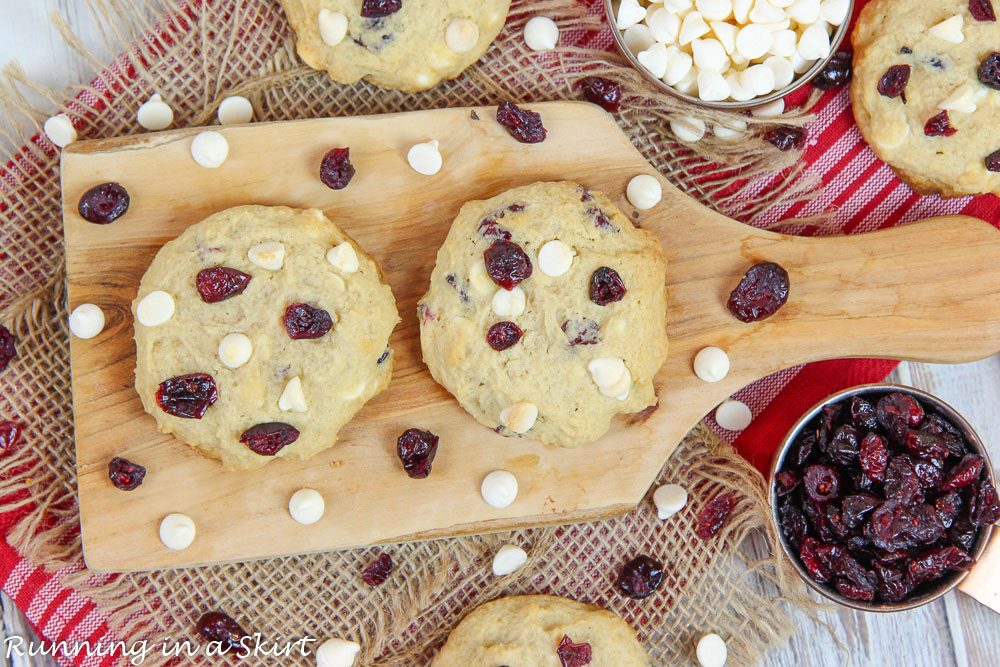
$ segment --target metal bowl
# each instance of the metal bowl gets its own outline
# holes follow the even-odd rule
[[[850,0],[847,18],[831,36],[831,51],[828,57],[815,63],[810,69],[796,77],[787,87],[764,96],[741,102],[732,101],[706,102],[697,97],[685,94],[668,85],[661,80],[654,77],[640,64],[635,55],[626,46],[622,31],[617,28],[616,22],[617,10],[621,0],[604,0],[606,15],[615,40],[621,52],[642,75],[657,88],[677,98],[705,108],[734,111],[751,109],[785,97],[805,85],[823,70],[836,53],[848,32],[855,5],[855,0]]]
[[[785,538],[779,526],[777,498],[773,482],[775,473],[780,470],[786,456],[801,431],[822,409],[825,405],[842,401],[858,395],[898,392],[911,395],[925,406],[931,408],[949,421],[961,431],[972,451],[984,458],[984,468],[995,487],[996,482],[988,453],[979,436],[968,422],[952,407],[937,397],[916,388],[884,383],[875,383],[848,388],[823,399],[804,414],[791,428],[773,457],[770,471],[768,495],[772,518],[784,556],[793,566],[805,583],[822,596],[838,604],[858,610],[873,612],[893,612],[907,610],[924,605],[942,596],[954,588],[968,576],[968,572],[952,572],[933,583],[933,587],[920,595],[898,603],[869,603],[849,599],[839,594],[835,590],[817,582],[807,572],[794,549]],[[978,562],[986,548],[993,531],[993,526],[989,525],[981,528],[970,555]]]

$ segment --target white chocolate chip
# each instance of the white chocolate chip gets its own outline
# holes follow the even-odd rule
[[[769,103],[755,107],[750,111],[755,118],[766,119],[771,119],[776,118],[783,114],[785,109],[785,104],[783,99],[779,99]]]
[[[258,266],[267,270],[276,271],[281,269],[283,265],[284,251],[284,246],[281,242],[270,241],[257,244],[253,246],[249,249],[247,254],[249,261]]]
[[[595,384],[600,388],[606,388],[615,385],[628,371],[623,359],[617,358],[609,357],[593,359],[589,362],[587,367]]]
[[[483,258],[478,258],[472,265],[469,270],[469,283],[473,291],[479,295],[484,296],[494,291],[495,285],[489,276]]]
[[[709,24],[713,33],[724,48],[727,54],[731,55],[736,52],[736,37],[740,28],[724,21],[714,21]]]
[[[656,489],[653,495],[653,501],[657,511],[659,519],[666,520],[684,508],[688,499],[688,494],[685,488],[676,484],[669,484],[660,486]]]
[[[217,111],[217,116],[219,123],[223,125],[242,124],[248,123],[252,121],[254,113],[253,107],[250,101],[245,97],[238,95],[226,97],[220,104]]]
[[[677,14],[686,14],[693,6],[693,0],[664,0],[664,6],[665,8]]]
[[[436,139],[430,141],[413,145],[408,151],[407,158],[409,164],[413,170],[423,175],[433,175],[438,173],[442,166],[443,162],[441,154],[439,150],[439,143]]]
[[[776,56],[771,56],[766,58],[763,64],[772,70],[775,76],[775,89],[780,90],[788,86],[794,80],[795,75],[791,61],[787,58]]]
[[[732,0],[696,0],[695,5],[697,9],[705,19],[710,21],[719,20],[724,20],[730,17],[733,11],[733,5]]]
[[[353,273],[359,271],[359,263],[357,255],[353,245],[349,242],[345,241],[329,250],[326,254],[326,259],[330,264],[344,273]]]
[[[496,291],[492,299],[491,306],[493,313],[501,317],[506,317],[519,316],[524,312],[526,305],[526,294],[520,286],[516,286],[511,290],[500,288]]]
[[[366,381],[361,381],[351,389],[344,390],[338,394],[344,400],[353,400],[359,397],[364,391],[367,385]]]
[[[667,48],[667,63],[664,75],[661,77],[664,82],[672,86],[676,86],[680,82],[692,71],[693,63],[693,57],[675,46],[671,46]]]
[[[801,56],[807,60],[818,60],[823,59],[830,55],[831,48],[830,37],[825,25],[817,23],[811,25],[803,31],[799,39],[798,47],[798,51]]]
[[[764,26],[754,24],[750,24],[741,28],[738,33],[736,39],[736,51],[749,60],[751,60],[761,57],[768,52],[771,47],[773,40],[773,33]]]
[[[745,24],[749,22],[749,13],[753,7],[754,3],[754,0],[733,0],[734,18],[738,24]]]
[[[769,52],[773,55],[787,58],[791,58],[797,51],[798,34],[793,30],[786,29],[772,33],[772,43]]]
[[[891,118],[877,125],[873,134],[873,142],[880,147],[885,148],[892,148],[899,147],[906,140],[910,133],[909,123],[903,118]]]
[[[304,488],[297,491],[291,496],[288,507],[291,517],[297,522],[304,525],[308,525],[316,523],[323,516],[325,509],[325,502],[323,496],[318,492],[312,489]]]
[[[690,44],[693,40],[703,36],[710,31],[710,27],[699,12],[693,11],[686,15],[682,22],[679,34],[679,42],[682,46]]]
[[[194,160],[200,165],[207,168],[218,168],[226,161],[229,152],[228,143],[224,136],[218,132],[209,130],[201,132],[191,142],[191,153]]]
[[[820,12],[820,0],[797,0],[785,10],[787,16],[801,26],[809,26],[814,24],[819,20]]]
[[[848,12],[850,8],[850,0],[822,0],[820,8],[820,14],[822,19],[834,26],[839,26],[845,22],[848,18]]]
[[[704,137],[707,128],[705,122],[698,118],[691,116],[681,116],[670,120],[670,126],[671,130],[680,141],[691,143],[697,142]]]
[[[570,268],[576,253],[570,245],[558,240],[553,240],[544,244],[538,252],[538,267],[546,276],[557,277],[564,275]]]
[[[69,117],[65,114],[59,114],[46,120],[43,127],[44,132],[50,141],[55,145],[62,148],[77,140],[78,135]]]
[[[646,19],[646,23],[651,37],[654,41],[661,42],[665,44],[673,44],[678,38],[681,22],[680,17],[675,13],[663,8],[659,8],[649,14]]]
[[[642,21],[646,17],[647,9],[639,5],[638,0],[622,0],[619,7],[616,23],[619,30],[623,30]]]
[[[728,355],[721,349],[717,347],[706,347],[699,351],[694,360],[694,371],[699,378],[706,382],[718,382],[725,378],[729,371],[730,367],[730,361]]]
[[[745,135],[745,131],[736,130],[719,123],[712,125],[712,131],[715,136],[720,139],[731,141],[742,139]]]
[[[753,9],[750,10],[748,17],[750,21],[756,24],[774,23],[782,20],[787,17],[785,10],[777,7],[766,0],[756,0]],[[819,0],[815,0],[818,13],[818,6]]]
[[[188,516],[180,513],[172,513],[163,518],[159,527],[159,536],[162,543],[171,550],[184,550],[192,544],[196,535],[196,529],[194,521]]]
[[[537,16],[530,19],[525,25],[523,32],[524,39],[528,47],[534,51],[547,51],[555,48],[557,44],[559,36],[559,29],[555,22],[550,18],[542,16]]]
[[[697,71],[692,67],[690,71],[679,81],[673,86],[677,91],[689,95],[695,94],[697,91]]]
[[[81,339],[91,339],[100,334],[105,325],[105,316],[100,307],[94,304],[86,303],[78,306],[72,311],[69,317],[69,327],[73,335]]]
[[[511,574],[523,566],[527,560],[527,553],[519,547],[512,545],[504,545],[497,551],[492,562],[492,571],[495,576],[505,576]]]
[[[774,71],[762,64],[750,66],[740,74],[740,83],[742,87],[758,96],[769,94],[774,90],[776,81]]]
[[[810,60],[803,57],[799,52],[796,45],[796,50],[789,58],[792,63],[794,72],[798,74],[802,74],[811,68],[815,60]],[[796,39],[798,39],[798,35],[796,33]]]
[[[136,320],[144,326],[151,327],[163,324],[172,317],[175,311],[175,302],[172,296],[167,292],[158,290],[150,293],[139,302],[136,308]]]
[[[445,41],[448,48],[455,53],[464,53],[473,49],[479,41],[480,33],[479,28],[475,21],[465,18],[456,18],[450,22],[446,30],[445,37]]]
[[[951,43],[962,43],[965,38],[963,30],[964,23],[964,19],[961,14],[957,14],[929,28],[928,33],[932,36]]]
[[[640,64],[656,78],[661,78],[665,76],[667,67],[667,47],[662,43],[657,42],[647,49],[636,54],[636,58]]]
[[[705,70],[698,73],[698,97],[704,101],[719,101],[728,99],[731,96],[732,90],[724,76],[717,71]]]
[[[796,0],[768,0],[771,4],[778,8],[785,9],[793,5]]]
[[[641,174],[632,178],[627,185],[626,194],[628,200],[637,210],[648,210],[660,202],[662,198],[662,187],[658,180],[653,176],[648,174]]]
[[[718,635],[713,633],[705,635],[699,640],[696,650],[696,656],[701,667],[724,667],[727,660],[728,654],[727,647],[723,639]]]
[[[733,400],[727,400],[717,407],[715,415],[716,421],[721,428],[732,431],[741,431],[747,428],[752,421],[753,417],[750,409],[744,402]]]
[[[518,493],[518,482],[512,473],[502,470],[498,470],[488,474],[484,479],[481,486],[481,494],[484,500],[491,506],[498,509],[507,507],[513,503]]]
[[[727,82],[730,86],[732,93],[732,98],[736,101],[748,101],[757,96],[754,91],[743,86],[741,76],[743,72],[732,70],[726,76]]]
[[[598,389],[602,395],[622,401],[626,400],[630,393],[632,381],[630,372],[626,369],[622,376],[613,384],[609,386]]]
[[[320,645],[316,652],[316,667],[353,667],[357,656],[360,652],[361,646],[355,642],[336,638],[332,638]]]
[[[964,84],[958,88],[947,98],[938,105],[938,109],[966,113],[972,113],[977,110],[976,95],[976,90],[969,84]]]
[[[656,40],[652,36],[650,28],[646,24],[639,23],[626,29],[623,34],[623,38],[627,49],[633,53],[637,53],[653,45]]]
[[[295,376],[288,381],[278,401],[279,410],[303,413],[307,411],[307,405],[302,386],[301,377]]]
[[[173,122],[174,113],[170,106],[165,103],[159,94],[153,94],[150,99],[139,107],[137,114],[137,122],[144,128],[148,130],[155,131],[165,130],[170,127]]]
[[[730,61],[726,50],[722,43],[717,39],[711,38],[697,39],[691,43],[692,52],[695,65],[702,71],[708,70],[718,73],[723,71],[729,67]],[[701,91],[701,84],[698,89]]]
[[[504,408],[500,414],[500,420],[501,424],[518,434],[523,434],[530,430],[537,420],[538,410],[534,404],[527,402],[518,402]]]
[[[348,31],[348,22],[347,18],[343,13],[337,12],[325,8],[320,10],[318,17],[318,26],[321,38],[325,44],[332,47],[340,44],[346,36]]]
[[[230,369],[235,369],[240,367],[247,363],[253,354],[253,348],[251,340],[244,334],[240,333],[230,333],[222,338],[219,344],[218,351],[218,356],[221,362]]]

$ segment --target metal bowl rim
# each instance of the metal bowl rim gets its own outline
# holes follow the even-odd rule
[[[938,588],[917,598],[896,604],[887,603],[871,604],[849,599],[838,594],[809,576],[789,545],[778,524],[777,499],[773,479],[795,439],[809,421],[816,416],[825,405],[870,392],[898,392],[910,394],[932,405],[957,426],[978,454],[983,457],[989,480],[995,486],[996,482],[989,454],[977,432],[961,414],[945,401],[921,389],[890,383],[870,383],[846,388],[834,393],[818,402],[803,414],[790,429],[773,455],[767,481],[771,521],[779,542],[782,554],[792,565],[804,582],[812,589],[830,601],[856,610],[881,613],[889,613],[908,610],[925,605],[941,597],[955,588],[968,576],[970,571],[951,573],[945,577],[945,583]],[[981,529],[971,554],[977,564],[990,540],[994,528],[992,524]]]

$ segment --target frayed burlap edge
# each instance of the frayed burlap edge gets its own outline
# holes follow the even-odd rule
[[[256,25],[264,33],[280,18],[263,3],[229,2],[228,14],[167,3],[157,7],[158,24],[136,0],[87,0],[111,47],[130,46],[110,69],[96,59],[57,15],[52,20],[63,37],[98,73],[98,79],[67,96],[34,84],[16,64],[6,68],[0,90],[0,104],[9,117],[23,116],[31,131],[2,135],[3,149],[13,158],[15,185],[4,181],[3,203],[18,213],[0,229],[0,241],[19,244],[32,259],[32,270],[6,282],[0,317],[19,337],[19,355],[3,378],[4,409],[27,421],[24,447],[0,460],[0,511],[22,514],[7,539],[29,562],[59,574],[61,584],[81,592],[109,613],[108,624],[118,638],[157,640],[189,636],[193,609],[182,615],[169,604],[179,585],[206,580],[220,587],[273,565],[342,566],[346,560],[364,561],[373,550],[174,572],[117,576],[96,575],[82,566],[73,465],[65,290],[61,251],[51,251],[62,240],[48,230],[11,230],[13,225],[58,215],[57,154],[43,141],[28,141],[47,115],[25,95],[31,90],[46,106],[70,113],[84,138],[139,131],[132,122],[109,129],[102,106],[122,103],[132,110],[163,80],[156,67],[194,52],[202,57],[200,80],[185,79],[178,124],[208,123],[219,100],[230,93],[248,95],[264,120],[317,115],[317,108],[283,109],[279,101],[300,86],[315,85],[321,75],[299,64],[288,36],[270,45],[271,51],[248,71],[236,71],[239,49],[232,32],[223,44],[208,44],[203,38],[219,19]],[[734,517],[708,552],[675,583],[672,611],[707,581],[727,601],[667,630],[635,617],[646,612],[613,594],[610,585],[582,590],[550,584],[552,564],[569,562],[556,554],[566,548],[566,531],[614,532],[641,520],[649,531],[657,527],[647,502],[623,518],[576,527],[542,529],[400,546],[399,551],[438,559],[398,584],[403,588],[374,605],[345,632],[364,643],[363,664],[420,664],[427,661],[453,624],[478,603],[515,592],[554,592],[605,604],[634,623],[656,659],[691,658],[697,633],[715,631],[729,638],[731,651],[738,664],[754,664],[768,647],[785,639],[792,627],[780,601],[811,609],[806,592],[786,564],[773,557],[745,569],[736,548],[751,532],[763,530],[774,546],[761,476],[702,425],[691,433],[660,474],[664,481],[687,480],[693,498],[686,524],[678,518],[669,543],[693,539],[689,523],[700,502],[728,489],[737,495]],[[566,85],[548,75],[553,71],[607,76],[622,83],[627,98],[620,119],[633,142],[685,192],[727,214],[750,223],[779,198],[744,196],[754,178],[779,172],[780,204],[815,197],[818,184],[802,176],[796,153],[782,153],[760,140],[732,144],[709,137],[693,146],[678,145],[669,133],[669,120],[683,114],[698,115],[710,123],[723,121],[729,114],[696,110],[653,89],[621,59],[605,52],[565,47],[540,57],[513,43],[528,12],[557,15],[562,28],[599,29],[601,21],[573,0],[515,1],[500,46],[461,78],[444,86],[452,96],[441,105],[482,103],[481,99],[510,97],[522,101],[566,98]],[[484,576],[484,564],[499,544],[515,540],[531,546],[530,564],[517,574],[500,580]],[[337,112],[358,113],[422,107],[410,97],[360,84],[350,97],[379,96],[386,100],[369,104],[353,99]],[[44,406],[24,398],[23,387],[44,387]],[[238,605],[240,596],[208,590],[220,606]],[[802,124],[811,116],[798,111],[779,119],[784,124]],[[26,211],[26,187],[39,195]],[[745,116],[752,129],[763,122]],[[202,44],[184,43],[200,35]]]

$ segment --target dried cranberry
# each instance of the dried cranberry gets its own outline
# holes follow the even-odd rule
[[[772,262],[757,263],[747,271],[736,288],[731,292],[727,305],[730,312],[740,321],[749,323],[765,319],[775,313],[787,302],[790,286],[788,273],[779,265]]]
[[[83,219],[95,224],[108,224],[123,216],[129,210],[130,198],[126,189],[118,183],[109,182],[95,186],[84,193],[78,202],[78,213]]]
[[[6,326],[0,324],[0,371],[3,371],[16,354],[15,337]]]
[[[155,396],[157,404],[160,408],[169,414],[182,418],[201,419],[205,413],[218,399],[218,391],[214,380],[210,374],[196,373],[172,378],[162,382],[159,386]]]
[[[854,528],[859,525],[867,514],[879,506],[880,500],[872,494],[868,493],[859,493],[850,495],[845,497],[842,503],[842,511],[843,519],[848,528]]]
[[[363,0],[360,15],[365,18],[382,18],[393,14],[401,10],[402,4],[402,0]]]
[[[733,505],[733,499],[731,495],[725,494],[717,497],[708,503],[698,514],[696,532],[697,536],[703,540],[708,540],[716,535],[729,518]]]
[[[837,507],[836,503],[831,503],[826,506],[825,512],[827,525],[837,538],[842,540],[847,537],[850,529],[845,523],[843,519],[841,510]]]
[[[978,78],[980,82],[989,87],[1000,90],[1000,53],[996,52],[991,52],[982,62],[978,69]]]
[[[598,324],[592,320],[585,318],[565,321],[561,327],[568,340],[570,346],[598,344],[601,340]]]
[[[622,91],[620,85],[605,78],[594,76],[588,76],[576,82],[574,87],[582,89],[584,98],[588,101],[600,106],[609,112],[615,112],[620,109],[622,100]]]
[[[376,560],[367,565],[361,572],[361,577],[364,582],[371,586],[377,586],[385,582],[393,571],[393,562],[391,556],[387,553],[383,553],[378,556]]]
[[[973,562],[969,555],[957,547],[953,546],[947,546],[929,550],[918,555],[907,563],[907,572],[910,579],[916,583],[937,579],[941,577],[948,571],[962,571],[970,568]]]
[[[821,560],[816,552],[817,547],[821,546],[818,540],[812,537],[806,537],[803,541],[799,552],[799,556],[803,564],[810,575],[813,579],[821,583],[827,582],[831,575],[830,570]]]
[[[294,340],[305,339],[317,339],[328,333],[332,329],[333,321],[328,311],[303,303],[293,303],[286,308],[283,318],[284,327],[289,337]]]
[[[4,420],[0,422],[0,449],[5,450],[9,450],[13,448],[19,443],[22,431],[22,427],[19,422],[12,420]]]
[[[879,400],[876,407],[876,414],[880,425],[889,432],[891,436],[901,441],[905,439],[908,427],[918,427],[924,418],[924,411],[916,400],[908,395],[896,392],[886,395]]]
[[[942,461],[949,455],[949,450],[943,438],[930,432],[923,430],[909,429],[906,434],[904,441],[909,452],[920,458]]]
[[[796,466],[801,467],[808,461],[816,444],[816,437],[812,434],[808,434],[800,440],[796,449],[795,449],[793,461]]]
[[[923,489],[938,489],[942,483],[943,479],[943,474],[941,469],[938,465],[939,461],[933,461],[919,460],[914,462],[914,468],[918,481]]]
[[[835,589],[843,596],[853,600],[870,601],[874,599],[875,591],[873,585],[866,586],[857,584],[858,583],[842,578],[837,578],[834,583]]]
[[[956,493],[952,492],[939,497],[935,500],[934,507],[941,518],[944,526],[950,528],[958,514],[963,504],[961,497]]]
[[[996,16],[992,5],[991,0],[969,0],[969,6],[970,12],[975,20],[981,22],[989,22],[996,21]]]
[[[561,661],[563,667],[582,667],[591,663],[592,657],[591,645],[584,643],[574,644],[571,639],[565,634],[557,648],[557,654]]]
[[[618,230],[611,221],[603,210],[598,207],[591,207],[586,210],[586,214],[593,219],[595,227],[604,231],[617,232]]]
[[[971,551],[974,545],[978,530],[967,518],[961,517],[955,519],[947,534],[950,541],[967,551]]]
[[[424,479],[431,473],[431,466],[437,451],[439,437],[429,431],[424,431],[414,428],[410,428],[403,432],[397,440],[397,454],[408,476],[414,479]]]
[[[990,481],[984,480],[980,485],[970,504],[970,520],[973,525],[979,527],[994,523],[1000,518],[1000,503],[996,490]]]
[[[765,139],[781,151],[789,151],[795,149],[800,149],[804,146],[806,138],[806,131],[804,127],[786,126],[779,126],[769,131],[765,135]]]
[[[547,133],[542,123],[540,114],[519,107],[510,102],[504,102],[498,106],[496,118],[498,123],[504,127],[510,135],[522,143],[538,143],[544,141]]]
[[[286,446],[296,441],[300,434],[296,428],[288,424],[279,422],[269,422],[256,425],[248,429],[241,434],[240,441],[256,454],[263,456],[273,456]]]
[[[961,457],[965,455],[968,451],[965,445],[963,437],[960,431],[939,415],[935,414],[927,414],[920,428],[924,431],[940,437],[943,444],[952,456]]]
[[[780,497],[788,494],[795,490],[799,485],[801,481],[800,475],[795,470],[783,470],[775,474],[776,493]]]
[[[610,303],[621,301],[628,292],[618,273],[611,268],[602,266],[595,270],[590,281],[590,300],[599,306],[605,306]]]
[[[219,642],[223,654],[231,649],[236,650],[242,650],[241,642],[250,635],[231,617],[221,611],[212,611],[201,616],[197,623],[197,628],[200,634],[209,642]]]
[[[838,428],[829,442],[825,450],[828,455],[837,463],[843,466],[850,466],[858,457],[860,446],[859,444],[860,434],[857,428],[850,424],[844,424]]]
[[[532,275],[533,268],[530,260],[527,255],[519,245],[510,241],[496,241],[484,253],[484,258],[488,274],[497,285],[507,290],[511,290],[520,283]]]
[[[871,564],[876,576],[876,587],[881,597],[888,602],[898,602],[905,598],[912,591],[912,585],[902,571],[896,569],[878,562],[875,562]]]
[[[985,160],[985,164],[988,171],[993,172],[1000,172],[1000,149],[990,154]]]
[[[948,492],[966,486],[974,482],[978,477],[983,467],[983,458],[975,454],[966,454],[949,472],[944,482],[941,486],[941,491]]]
[[[818,535],[820,539],[826,541],[834,539],[833,531],[828,526],[823,506],[810,498],[806,497],[802,504],[802,508],[805,515],[808,519],[814,533]]]
[[[953,136],[958,130],[951,126],[949,116],[947,111],[943,111],[938,114],[930,118],[925,125],[924,132],[925,136]]]
[[[201,270],[196,277],[196,287],[204,303],[216,303],[228,299],[241,293],[246,289],[252,278],[250,275],[229,267],[218,266]]]
[[[112,483],[118,488],[125,491],[130,491],[139,487],[144,480],[146,472],[146,468],[120,457],[115,457],[109,463],[109,477]]]
[[[325,155],[320,165],[320,179],[329,189],[338,190],[345,189],[357,172],[350,160],[350,148],[333,148]]]
[[[894,65],[889,68],[879,81],[877,87],[878,92],[884,96],[891,98],[903,96],[904,104],[905,100],[904,92],[910,76],[911,68],[909,65]]]
[[[862,441],[860,446],[859,459],[861,468],[867,476],[873,480],[881,482],[885,480],[885,471],[889,457],[885,439],[871,431]]]
[[[804,480],[805,490],[809,497],[818,502],[827,502],[840,496],[840,479],[839,474],[833,467],[822,464],[812,464],[805,469]]]
[[[932,505],[923,504],[912,508],[907,512],[904,527],[905,532],[913,538],[917,543],[927,545],[934,543],[944,535],[946,529],[940,515]]]
[[[779,509],[779,525],[782,532],[786,539],[797,549],[801,546],[802,542],[806,535],[808,530],[808,525],[802,512],[792,500],[781,505]]]
[[[640,555],[624,565],[617,582],[619,589],[626,595],[634,599],[641,599],[650,596],[661,586],[663,578],[663,568],[662,563],[648,556]]]
[[[891,458],[887,466],[884,487],[886,497],[900,501],[904,505],[911,505],[921,501],[921,486],[911,459],[903,454]]]
[[[874,406],[868,401],[858,396],[852,398],[850,407],[851,421],[856,427],[870,431],[878,427],[878,423]]]
[[[812,80],[812,84],[819,89],[826,90],[844,85],[850,82],[853,76],[852,57],[851,52],[839,51],[833,55],[824,69]]]
[[[491,348],[497,351],[503,351],[517,344],[521,339],[523,335],[523,331],[513,322],[506,321],[497,323],[491,326],[486,335],[487,342]]]

